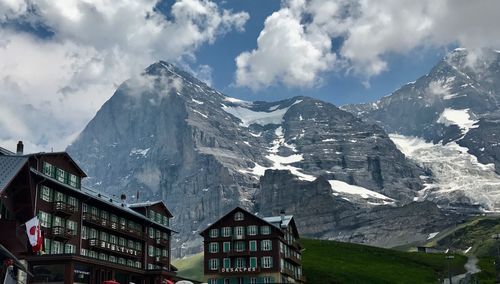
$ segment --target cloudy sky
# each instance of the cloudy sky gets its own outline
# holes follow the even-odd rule
[[[106,100],[110,98],[117,86],[155,61],[166,60],[183,67],[228,95],[249,100],[274,100],[299,95],[312,96],[337,104],[372,101],[391,92],[399,86],[424,74],[447,52],[456,47],[499,49],[500,45],[500,1],[492,0],[382,0],[378,1],[358,0],[248,0],[226,1],[196,0],[60,0],[0,0],[0,146],[13,150],[18,140],[23,140],[28,152],[38,151],[63,150],[78,134]]]

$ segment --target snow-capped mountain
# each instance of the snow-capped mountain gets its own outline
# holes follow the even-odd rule
[[[422,179],[426,185],[420,194],[420,198],[432,199],[440,204],[450,206],[463,205],[476,205],[488,210],[500,210],[500,116],[500,52],[492,50],[470,50],[458,48],[446,56],[426,75],[402,87],[391,94],[374,103],[344,106],[343,109],[350,111],[368,122],[377,123],[389,133],[402,152],[423,167],[429,168],[433,173],[433,181],[426,181],[425,175]]]
[[[196,252],[202,244],[197,232],[239,204],[262,215],[276,214],[283,209],[296,216],[302,234],[323,238],[334,238],[385,245],[394,245],[421,238],[447,224],[449,218],[430,203],[408,205],[430,213],[424,216],[409,217],[401,213],[408,209],[406,205],[418,197],[426,182],[419,177],[432,175],[404,156],[381,127],[364,122],[355,116],[328,103],[306,97],[298,97],[276,102],[246,102],[223,95],[187,73],[168,63],[160,61],[150,66],[141,74],[124,82],[103,106],[77,139],[67,150],[82,166],[90,177],[87,182],[88,186],[117,195],[124,193],[132,199],[139,193],[140,200],[164,199],[175,216],[172,226],[180,231],[177,239],[186,249],[182,253]]]

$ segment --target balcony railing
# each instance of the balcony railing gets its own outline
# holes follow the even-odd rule
[[[73,236],[73,230],[60,226],[55,226],[51,228],[50,229],[49,234],[52,238],[64,241],[66,241],[72,238]]]
[[[301,260],[297,257],[291,254],[285,254],[284,258],[298,265],[300,265],[301,264]]]
[[[292,277],[293,279],[295,276],[294,271],[290,269],[286,268],[284,268],[282,273],[284,273],[284,274]]]
[[[117,231],[129,236],[131,235],[134,237],[142,239],[144,234],[140,231],[133,229],[122,224],[120,224],[94,214],[88,212],[84,212],[83,215],[83,220],[92,224],[105,228],[111,229],[115,231]]]
[[[75,206],[74,206],[62,201],[56,201],[52,203],[53,208],[53,212],[55,215],[62,216],[71,216],[75,211]]]
[[[95,249],[113,253],[118,254],[124,256],[135,258],[140,258],[142,254],[142,251],[131,248],[124,246],[114,244],[94,238],[93,239],[89,239],[89,247],[95,248]]]
[[[156,238],[155,240],[156,244],[162,247],[167,247],[169,243],[168,239],[161,237],[160,238]]]

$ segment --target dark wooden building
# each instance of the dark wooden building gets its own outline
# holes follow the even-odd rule
[[[162,201],[130,204],[123,198],[119,199],[81,186],[81,180],[87,176],[68,154],[64,152],[22,155],[22,146],[18,153],[12,153],[2,148],[0,153],[0,243],[9,249],[18,258],[27,262],[28,268],[35,276],[29,278],[29,283],[101,283],[106,280],[114,279],[121,283],[151,284],[156,283],[164,283],[166,279],[177,280],[175,269],[170,262],[170,241],[173,231],[169,226],[169,221],[172,215]],[[44,246],[43,255],[36,255],[32,252],[23,224],[36,215],[39,219],[44,237]]]
[[[208,284],[239,284],[284,283],[305,283],[302,272],[301,259],[301,247],[299,241],[299,236],[293,216],[281,214],[280,216],[261,218],[241,208],[237,207],[204,230],[201,234],[204,239],[204,273]]]

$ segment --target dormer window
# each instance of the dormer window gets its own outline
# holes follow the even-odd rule
[[[236,214],[235,212],[234,219],[236,221],[240,221],[244,220],[244,214],[241,212],[237,212]]]

